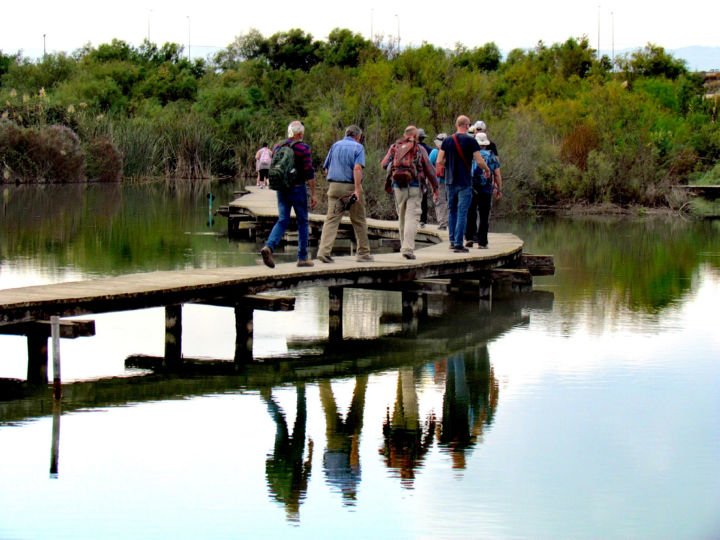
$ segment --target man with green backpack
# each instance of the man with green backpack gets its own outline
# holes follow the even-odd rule
[[[278,220],[275,224],[261,253],[264,264],[271,268],[275,266],[273,254],[283,237],[289,224],[291,210],[295,211],[298,230],[298,242],[297,267],[313,267],[313,262],[308,259],[308,244],[309,232],[307,183],[310,187],[310,209],[316,206],[315,177],[310,147],[303,140],[305,126],[299,121],[292,121],[288,127],[288,139],[275,146],[269,173],[270,188],[276,190],[278,203]]]

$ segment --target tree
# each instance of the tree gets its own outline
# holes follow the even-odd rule
[[[648,43],[645,47],[632,53],[629,58],[626,56],[619,58],[616,62],[620,69],[626,73],[630,79],[634,76],[655,77],[663,76],[669,79],[674,80],[687,73],[686,61],[680,59],[676,59],[671,55],[665,52],[663,47]]]
[[[306,34],[302,29],[292,29],[287,32],[279,32],[271,36],[267,41],[267,58],[272,68],[277,69],[285,68],[294,70],[297,69],[307,71],[314,65],[320,62],[321,43],[314,41],[311,34]]]

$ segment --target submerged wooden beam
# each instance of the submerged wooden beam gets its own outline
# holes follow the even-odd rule
[[[519,267],[527,269],[533,276],[543,276],[554,275],[555,271],[554,258],[552,255],[532,255],[523,253],[520,257],[520,262]]]

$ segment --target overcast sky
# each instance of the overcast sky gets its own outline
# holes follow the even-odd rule
[[[362,2],[280,0],[230,3],[226,0],[125,0],[119,3],[94,0],[40,0],[34,1],[6,0],[2,6],[3,22],[0,32],[0,50],[7,54],[23,50],[28,57],[42,53],[44,35],[47,52],[72,51],[87,43],[95,46],[118,38],[138,46],[147,36],[155,43],[175,42],[187,46],[189,41],[193,55],[207,47],[226,47],[237,36],[255,27],[266,36],[297,27],[323,40],[334,27],[348,28],[367,37],[372,32],[401,40],[401,45],[418,45],[425,41],[443,47],[453,47],[458,40],[470,48],[493,41],[503,50],[532,47],[540,40],[550,44],[587,34],[593,47],[608,51],[639,47],[651,42],[670,49],[696,45],[720,47],[717,24],[720,19],[720,1],[687,0],[683,2],[628,0],[601,3],[578,0],[499,0],[462,2],[458,3],[396,0],[392,2],[373,0]],[[459,5],[471,6],[463,11]]]

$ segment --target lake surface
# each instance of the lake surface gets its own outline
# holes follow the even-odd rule
[[[656,218],[612,218],[494,221],[495,232],[513,232],[526,241],[525,252],[555,255],[556,275],[536,279],[533,295],[494,303],[489,313],[472,301],[431,299],[430,316],[413,339],[399,334],[400,294],[347,289],[345,295],[343,347],[328,347],[328,290],[299,289],[294,313],[255,312],[254,352],[259,364],[243,371],[190,376],[161,376],[125,363],[133,355],[162,356],[164,345],[164,310],[156,309],[97,315],[95,337],[61,341],[65,394],[61,406],[54,406],[47,389],[15,400],[15,385],[0,385],[0,539],[205,538],[720,538],[720,335],[717,310],[720,303],[720,224]],[[230,201],[234,186],[208,184],[4,187],[0,224],[0,288],[157,270],[257,264],[257,245],[225,238],[226,220],[211,218],[208,193],[214,193],[214,206]],[[184,306],[183,352],[186,357],[230,361],[234,354],[234,318],[231,308]],[[0,336],[0,378],[25,379],[27,354],[24,337]],[[294,260],[293,248],[276,258]]]

